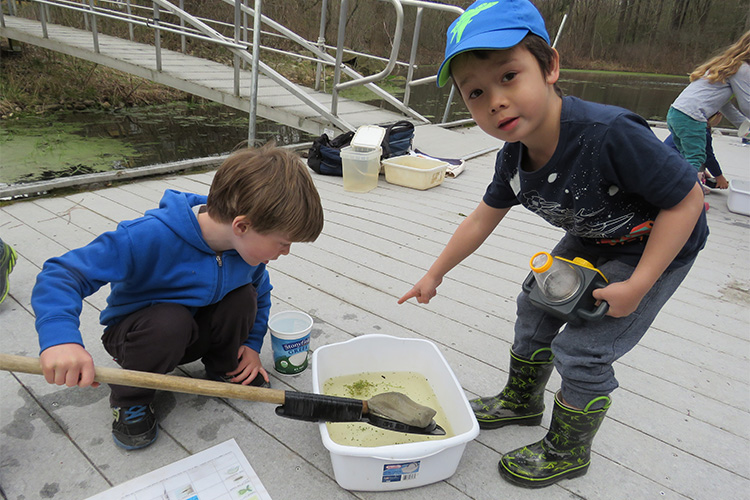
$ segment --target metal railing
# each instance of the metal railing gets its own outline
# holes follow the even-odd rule
[[[127,23],[130,40],[134,40],[134,27],[143,27],[153,30],[157,71],[161,71],[161,48],[162,34],[167,33],[180,36],[181,51],[186,52],[186,39],[193,39],[223,47],[232,53],[234,72],[234,95],[240,95],[240,70],[242,66],[251,65],[250,120],[247,136],[252,143],[255,137],[258,74],[262,73],[313,109],[334,126],[342,130],[354,130],[353,126],[338,116],[338,95],[341,90],[358,85],[365,86],[378,97],[405,115],[424,123],[431,122],[408,106],[412,87],[435,82],[435,76],[414,80],[422,15],[428,9],[459,15],[464,11],[458,7],[421,0],[378,0],[391,4],[396,14],[396,24],[392,38],[392,49],[388,58],[345,49],[344,44],[348,0],[340,0],[337,45],[333,47],[325,44],[325,32],[327,0],[323,0],[321,8],[320,36],[316,42],[310,41],[261,13],[261,0],[254,0],[254,7],[249,7],[250,0],[221,0],[234,7],[234,24],[192,15],[184,9],[184,1],[152,0],[150,7],[128,0],[26,0],[35,5],[45,38],[52,8],[80,13],[83,17],[85,29],[91,31],[95,53],[99,53],[97,18]],[[273,52],[316,63],[316,90],[319,89],[321,71],[324,66],[334,66],[331,108],[327,108],[308,94],[305,90],[263,62],[260,55],[261,51]],[[416,8],[416,18],[408,63],[398,60],[404,21],[403,7]],[[407,72],[403,102],[374,83],[388,77],[396,65],[407,68]],[[342,62],[346,53],[378,60],[385,63],[385,69],[373,75],[364,76]],[[294,42],[298,52],[274,48],[260,43],[260,35],[267,37],[278,37]],[[16,0],[6,0],[9,15],[18,15]],[[453,95],[451,91],[442,121],[446,122]],[[0,0],[0,22],[4,27],[3,4]],[[253,27],[248,26],[248,17],[253,17]],[[232,31],[232,36],[225,35],[219,30]],[[262,24],[274,31],[261,31]],[[252,33],[252,43],[248,43],[248,33]],[[344,74],[349,80],[342,81]]]

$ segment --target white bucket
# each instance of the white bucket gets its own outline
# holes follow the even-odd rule
[[[405,339],[384,335],[372,334],[358,337],[348,341],[316,348],[312,355],[313,373],[313,391],[320,394],[327,379],[341,376],[369,372],[415,372],[427,377],[454,435],[437,440],[371,447],[347,446],[332,441],[325,423],[319,425],[323,444],[329,451],[336,481],[342,488],[360,491],[390,491],[417,487],[446,479],[454,474],[467,443],[479,435],[479,427],[464,392],[446,361],[434,343],[419,339]]]
[[[279,374],[292,375],[302,372],[308,365],[308,353],[310,338],[310,334],[313,324],[313,319],[307,314],[301,311],[284,311],[273,315],[269,320],[268,325],[272,338],[272,345],[275,369]]]
[[[341,153],[342,164],[343,184],[344,190],[348,191],[364,193],[369,191],[377,187],[381,165],[380,160],[382,148],[378,147],[370,151],[363,152],[355,151],[351,146],[342,148]]]
[[[742,138],[743,139],[750,139],[750,119],[745,119],[738,129],[738,137]]]
[[[736,213],[750,216],[750,181],[744,180],[733,179],[729,181],[729,195],[727,201],[727,206],[730,211]]]

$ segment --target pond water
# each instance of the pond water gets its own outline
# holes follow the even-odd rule
[[[238,144],[247,139],[248,115],[218,104],[197,105],[184,103],[175,103],[170,105],[124,109],[116,111],[69,111],[47,116],[4,120],[0,125],[0,183],[28,182],[56,177],[116,169],[129,168],[223,154],[230,151]],[[563,71],[559,83],[564,92],[587,100],[626,107],[648,119],[663,121],[670,105],[687,83],[687,77],[575,71]],[[433,85],[424,85],[413,90],[410,105],[422,114],[437,122],[442,116],[450,88],[439,89]],[[295,144],[310,141],[314,138],[302,131],[260,119],[256,128],[259,140],[273,139],[279,144]],[[470,117],[458,97],[451,106],[449,121]]]
[[[214,103],[194,105],[181,102],[167,105],[132,108],[115,111],[66,111],[44,116],[36,116],[0,121],[0,183],[29,182],[72,175],[144,166],[223,154],[248,139],[248,114]],[[261,140],[273,139],[278,144],[293,144],[312,140],[305,132],[264,120],[259,120],[256,127],[256,135]]]

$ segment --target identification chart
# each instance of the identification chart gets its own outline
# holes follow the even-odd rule
[[[213,447],[121,484],[87,499],[89,500],[271,500],[270,496],[234,439],[232,439]]]

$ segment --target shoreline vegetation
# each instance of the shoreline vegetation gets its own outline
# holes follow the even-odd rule
[[[564,15],[568,16],[558,47],[564,70],[607,72],[685,77],[693,67],[733,41],[750,27],[750,12],[746,10],[747,1],[727,0],[704,0],[698,3],[675,0],[652,2],[645,0],[533,0],[545,18],[550,35],[554,37]],[[0,117],[10,119],[25,114],[47,114],[64,109],[79,110],[96,107],[106,110],[179,101],[200,102],[200,98],[73,57],[2,39],[0,45]],[[363,1],[352,4],[348,14],[346,47],[366,53],[388,55],[396,16],[379,1]],[[320,0],[278,0],[264,5],[264,14],[279,21],[308,40],[317,40],[320,20]],[[454,18],[429,9],[422,22],[418,63],[424,70],[440,64],[445,30]],[[315,77],[315,65],[264,51],[263,60],[291,80],[311,87]],[[185,0],[185,9],[191,14],[233,24],[234,8],[227,3],[201,0]],[[188,53],[231,65],[231,52],[198,42],[188,47]],[[339,2],[328,2],[326,41],[336,43]],[[127,25],[104,18],[97,24],[100,32],[127,38]],[[57,9],[52,12],[51,22],[75,26],[83,21],[71,11]],[[383,63],[356,58],[357,70],[366,75],[380,71]],[[261,43],[279,48],[295,50],[291,42],[263,34]],[[404,40],[411,40],[415,11],[405,8]],[[178,35],[164,33],[162,47],[179,50],[180,42]],[[153,35],[150,29],[135,27],[136,40],[151,43]],[[18,15],[36,18],[34,5],[21,2]],[[399,59],[408,60],[409,42],[403,42]],[[447,2],[466,9],[472,0],[452,0]],[[149,0],[130,0],[134,4],[150,5]],[[393,79],[398,81],[400,74],[394,73]]]
[[[30,45],[23,45],[20,50],[11,50],[6,40],[1,40],[0,48],[0,118],[4,120],[18,118],[25,115],[45,115],[64,110],[85,110],[96,108],[106,111],[139,106],[151,106],[173,102],[202,103],[206,101],[199,97],[100,65]],[[679,75],[628,71],[623,69],[566,68],[564,72],[574,73],[581,72],[636,76],[657,76],[665,78],[685,79],[687,75]],[[296,67],[294,81],[312,86],[314,80],[314,67],[307,62]],[[369,99],[370,95],[356,87],[343,94],[350,98]],[[391,86],[404,77],[394,76],[380,83],[384,86]]]

